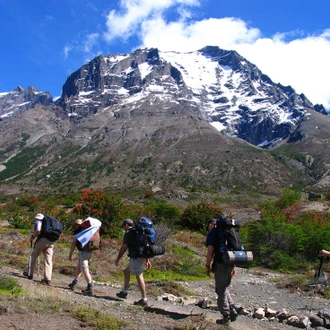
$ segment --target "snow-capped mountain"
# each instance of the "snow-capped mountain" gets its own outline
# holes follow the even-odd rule
[[[98,56],[70,75],[64,84],[61,98],[53,103],[50,94],[38,91],[32,87],[25,91],[20,87],[12,92],[0,94],[0,182],[16,182],[21,187],[28,185],[30,189],[76,189],[91,188],[112,190],[117,189],[190,189],[198,187],[214,189],[248,189],[270,193],[289,186],[307,187],[323,191],[330,188],[330,129],[330,119],[322,105],[314,105],[302,94],[298,95],[292,87],[274,83],[255,66],[235,52],[222,50],[217,47],[206,47],[198,51],[186,53],[160,51],[156,49],[141,49],[129,54]]]
[[[179,104],[185,104],[185,107],[198,109],[202,117],[222,133],[232,136],[236,136],[255,145],[265,147],[273,145],[277,141],[287,138],[294,128],[305,115],[307,110],[314,110],[314,106],[303,94],[298,95],[290,86],[286,87],[274,83],[255,66],[235,52],[222,50],[217,47],[205,47],[199,51],[186,53],[160,51],[156,49],[146,49],[138,50],[131,54],[100,56],[84,66],[69,77],[63,87],[63,91],[61,105],[68,110],[70,116],[85,117],[112,106],[129,105],[135,107],[140,101],[155,99]],[[316,106],[318,111],[323,110],[323,106]]]
[[[14,117],[23,112],[33,107],[39,103],[45,105],[51,104],[53,100],[51,95],[47,92],[45,93],[39,90],[32,86],[29,86],[27,90],[19,86],[11,92],[0,92],[0,121],[9,117]]]

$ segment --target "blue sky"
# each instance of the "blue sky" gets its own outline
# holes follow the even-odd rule
[[[8,92],[20,85],[24,88],[32,85],[43,91],[49,91],[53,97],[59,96],[66,78],[85,63],[101,53],[105,55],[112,53],[125,53],[141,47],[156,47],[162,50],[191,51],[197,50],[207,45],[215,45],[227,50],[234,49],[251,62],[255,64],[275,82],[291,86],[299,93],[304,93],[314,104],[321,103],[330,110],[330,89],[328,80],[330,76],[330,0],[234,0],[92,0],[0,0],[0,38],[2,46],[0,53],[0,92]]]

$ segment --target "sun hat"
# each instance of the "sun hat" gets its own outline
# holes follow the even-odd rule
[[[40,213],[38,213],[35,217],[35,219],[40,220],[42,220],[44,217],[44,215]]]
[[[82,224],[83,220],[82,222],[82,219],[77,219],[76,221],[75,219],[75,224],[79,225]]]
[[[130,219],[125,219],[123,222],[122,226],[125,226],[127,224],[131,226],[135,225],[134,224],[132,220]]]

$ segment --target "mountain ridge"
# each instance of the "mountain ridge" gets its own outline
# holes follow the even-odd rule
[[[100,55],[70,75],[64,84],[61,99],[51,102],[46,92],[37,104],[31,103],[27,109],[5,117],[0,123],[0,167],[0,181],[6,183],[18,183],[24,186],[38,185],[51,189],[58,188],[66,190],[82,189],[88,187],[96,189],[177,189],[207,188],[220,191],[225,188],[236,189],[248,189],[272,193],[289,186],[307,187],[323,191],[329,188],[328,171],[329,157],[324,152],[328,147],[328,117],[323,105],[313,105],[303,94],[297,95],[291,87],[274,83],[255,66],[235,52],[208,46],[197,52],[184,53],[160,51],[156,49],[140,49],[130,54]],[[0,111],[8,111],[0,101]]]

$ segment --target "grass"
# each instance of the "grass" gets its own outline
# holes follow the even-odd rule
[[[31,291],[23,290],[16,279],[6,275],[0,277],[0,306],[2,311],[12,311],[16,309],[24,310],[24,313],[34,313],[37,311],[44,314],[63,313],[69,314],[73,318],[81,322],[80,327],[95,327],[95,329],[104,330],[120,330],[125,324],[125,322],[93,308],[80,305],[74,308],[68,305],[68,301],[60,298],[57,293],[47,290],[42,290],[35,288]]]
[[[90,307],[80,306],[75,309],[74,314],[75,318],[89,326],[95,326],[97,329],[102,330],[118,330],[122,328],[122,327],[125,323],[121,321],[116,318],[110,316],[97,310],[91,309]]]
[[[11,295],[16,296],[22,293],[23,291],[17,280],[12,278],[8,276],[4,276],[0,277],[0,295],[6,294],[10,294]]]

